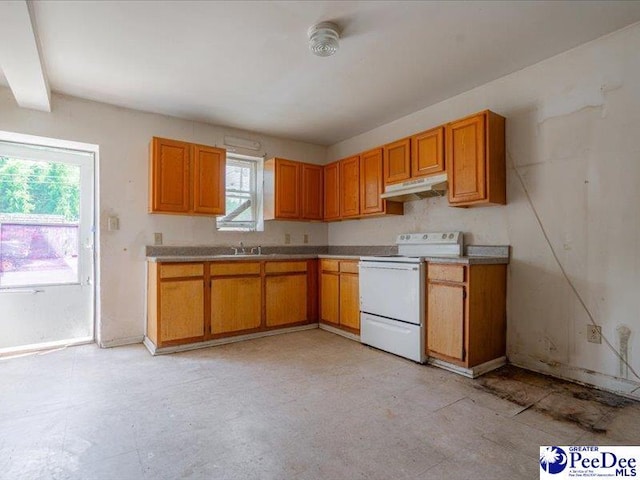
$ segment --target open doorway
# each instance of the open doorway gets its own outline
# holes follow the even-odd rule
[[[88,342],[94,340],[95,296],[95,227],[94,176],[97,148],[59,141],[43,139],[39,142],[7,141],[8,136],[16,138],[15,134],[0,133],[0,354]]]

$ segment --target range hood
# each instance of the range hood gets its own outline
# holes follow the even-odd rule
[[[444,196],[447,189],[447,173],[421,178],[386,186],[385,192],[379,198],[395,201],[404,202],[431,197]]]

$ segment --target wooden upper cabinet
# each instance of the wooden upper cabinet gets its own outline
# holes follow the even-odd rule
[[[150,212],[188,213],[191,206],[191,182],[190,178],[191,144],[184,142],[154,137],[151,143],[150,166]]]
[[[335,220],[340,218],[340,193],[339,162],[335,162],[324,166],[323,170],[324,182],[323,188],[324,192],[324,220]]]
[[[265,220],[281,219],[286,220],[323,220],[323,167],[318,165],[310,164],[279,158],[274,158],[266,161],[264,165],[264,216]]]
[[[323,220],[323,169],[320,165],[302,164],[302,218],[308,220]]]
[[[276,159],[275,166],[275,212],[276,218],[287,218],[296,219],[301,216],[300,201],[300,163],[292,161],[280,159]]]
[[[384,192],[383,171],[383,146],[324,166],[324,220],[328,221],[346,218],[365,217],[369,215],[384,215],[388,214],[403,215],[403,203],[381,200],[380,195]]]
[[[149,212],[154,213],[164,213],[194,215],[224,215],[225,208],[226,150],[163,138],[153,137],[150,147],[150,199]]]
[[[454,206],[470,206],[480,204],[506,204],[505,136],[505,119],[489,110],[480,113],[448,124],[446,128],[446,140],[447,168],[449,187],[449,202]]]
[[[193,150],[193,181],[194,189],[193,212],[214,215],[225,215],[225,210],[226,158],[226,154],[225,150],[217,148],[198,145],[194,145]]]
[[[354,156],[340,161],[340,213],[341,217],[351,217],[360,215],[360,156]]]
[[[444,127],[441,126],[412,136],[411,141],[411,176],[416,177],[427,176],[441,173],[445,171],[444,140]]]
[[[411,177],[411,138],[406,138],[384,146],[384,184],[389,184],[401,182],[407,180]]]
[[[367,214],[384,212],[384,201],[379,197],[383,192],[384,187],[383,182],[383,151],[381,147],[361,154],[360,161],[360,214]]]

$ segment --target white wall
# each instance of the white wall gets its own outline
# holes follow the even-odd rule
[[[564,268],[614,349],[620,349],[619,328],[628,327],[631,331],[627,353],[629,362],[640,373],[640,176],[640,24],[630,27],[330,147],[327,161],[338,159],[487,108],[507,117],[507,150],[508,206],[459,210],[448,206],[447,199],[431,199],[408,203],[404,217],[336,223],[329,225],[329,243],[333,245],[362,244],[391,244],[398,233],[458,229],[469,233],[465,241],[476,244],[511,244],[512,252],[508,284],[508,356],[513,362],[533,369],[629,393],[640,386],[638,378],[631,374],[607,345],[588,344],[585,337],[588,318],[554,260],[516,174],[516,167]]]
[[[327,245],[327,226],[321,223],[265,222],[265,232],[248,233],[216,232],[213,218],[189,217],[148,214],[148,145],[152,136],[160,136],[211,145],[222,145],[224,135],[228,134],[261,141],[263,149],[258,153],[316,163],[323,163],[327,148],[237,130],[135,111],[58,95],[52,97],[52,114],[18,108],[10,91],[0,88],[0,130],[95,144],[100,148],[100,214],[101,233],[100,284],[101,322],[97,330],[100,342],[105,345],[114,344],[142,337],[144,329],[145,275],[144,246],[153,244],[153,232],[162,232],[165,245],[237,245],[241,238],[246,245],[283,245],[285,233],[290,233],[292,245],[302,244],[304,233],[309,233],[311,245]],[[115,232],[106,231],[106,218],[110,215],[118,215],[120,219],[120,230]],[[238,153],[256,153],[238,150]]]

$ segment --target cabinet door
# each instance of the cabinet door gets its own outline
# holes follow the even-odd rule
[[[485,113],[447,124],[447,167],[449,187],[449,203],[471,202],[486,199],[485,131]]]
[[[419,134],[412,137],[411,156],[411,176],[414,177],[426,176],[441,173],[445,171],[444,147],[444,127],[438,127]]]
[[[461,285],[452,285],[433,283],[428,283],[427,312],[427,349],[429,355],[442,356],[446,359],[464,360],[464,333],[465,311],[465,287]]]
[[[265,276],[266,322],[267,327],[277,326],[303,322],[307,321],[307,273],[302,274],[273,276]]]
[[[321,166],[306,164],[302,164],[302,218],[310,220],[323,220],[322,212],[323,202],[323,170]]]
[[[281,159],[276,159],[275,168],[275,214],[276,218],[283,218],[298,219],[301,217],[300,176],[300,163],[298,162]]]
[[[360,170],[359,166],[360,160],[360,156],[355,156],[340,161],[340,183],[341,181],[340,211],[341,217],[351,217],[360,215]]]
[[[331,323],[336,325],[340,323],[339,314],[339,275],[336,273],[321,273],[320,290],[320,317],[321,321]]]
[[[361,155],[360,164],[360,210],[362,214],[380,213],[384,211],[384,201],[379,197],[383,192],[383,153],[382,149],[375,149]]]
[[[398,183],[409,179],[411,175],[410,138],[406,138],[389,144],[384,147],[384,180],[385,184]]]
[[[324,179],[324,220],[334,220],[340,218],[340,193],[339,170],[339,162],[334,162],[323,167]]]
[[[340,274],[340,306],[339,310],[340,318],[340,325],[359,331],[360,325],[359,296],[359,279],[358,275],[348,274]]]
[[[211,285],[211,331],[212,335],[259,328],[261,324],[262,286],[261,278],[257,277],[217,278],[212,279]]]
[[[203,338],[204,332],[204,282],[202,278],[188,280],[160,281],[160,342],[162,343],[185,340],[196,341]]]
[[[225,215],[225,209],[226,157],[226,152],[224,149],[195,145],[193,151],[193,169],[194,195],[193,212],[214,215]]]
[[[187,213],[191,210],[191,180],[190,176],[191,144],[183,142],[154,137],[151,144],[150,193],[150,212]]]

